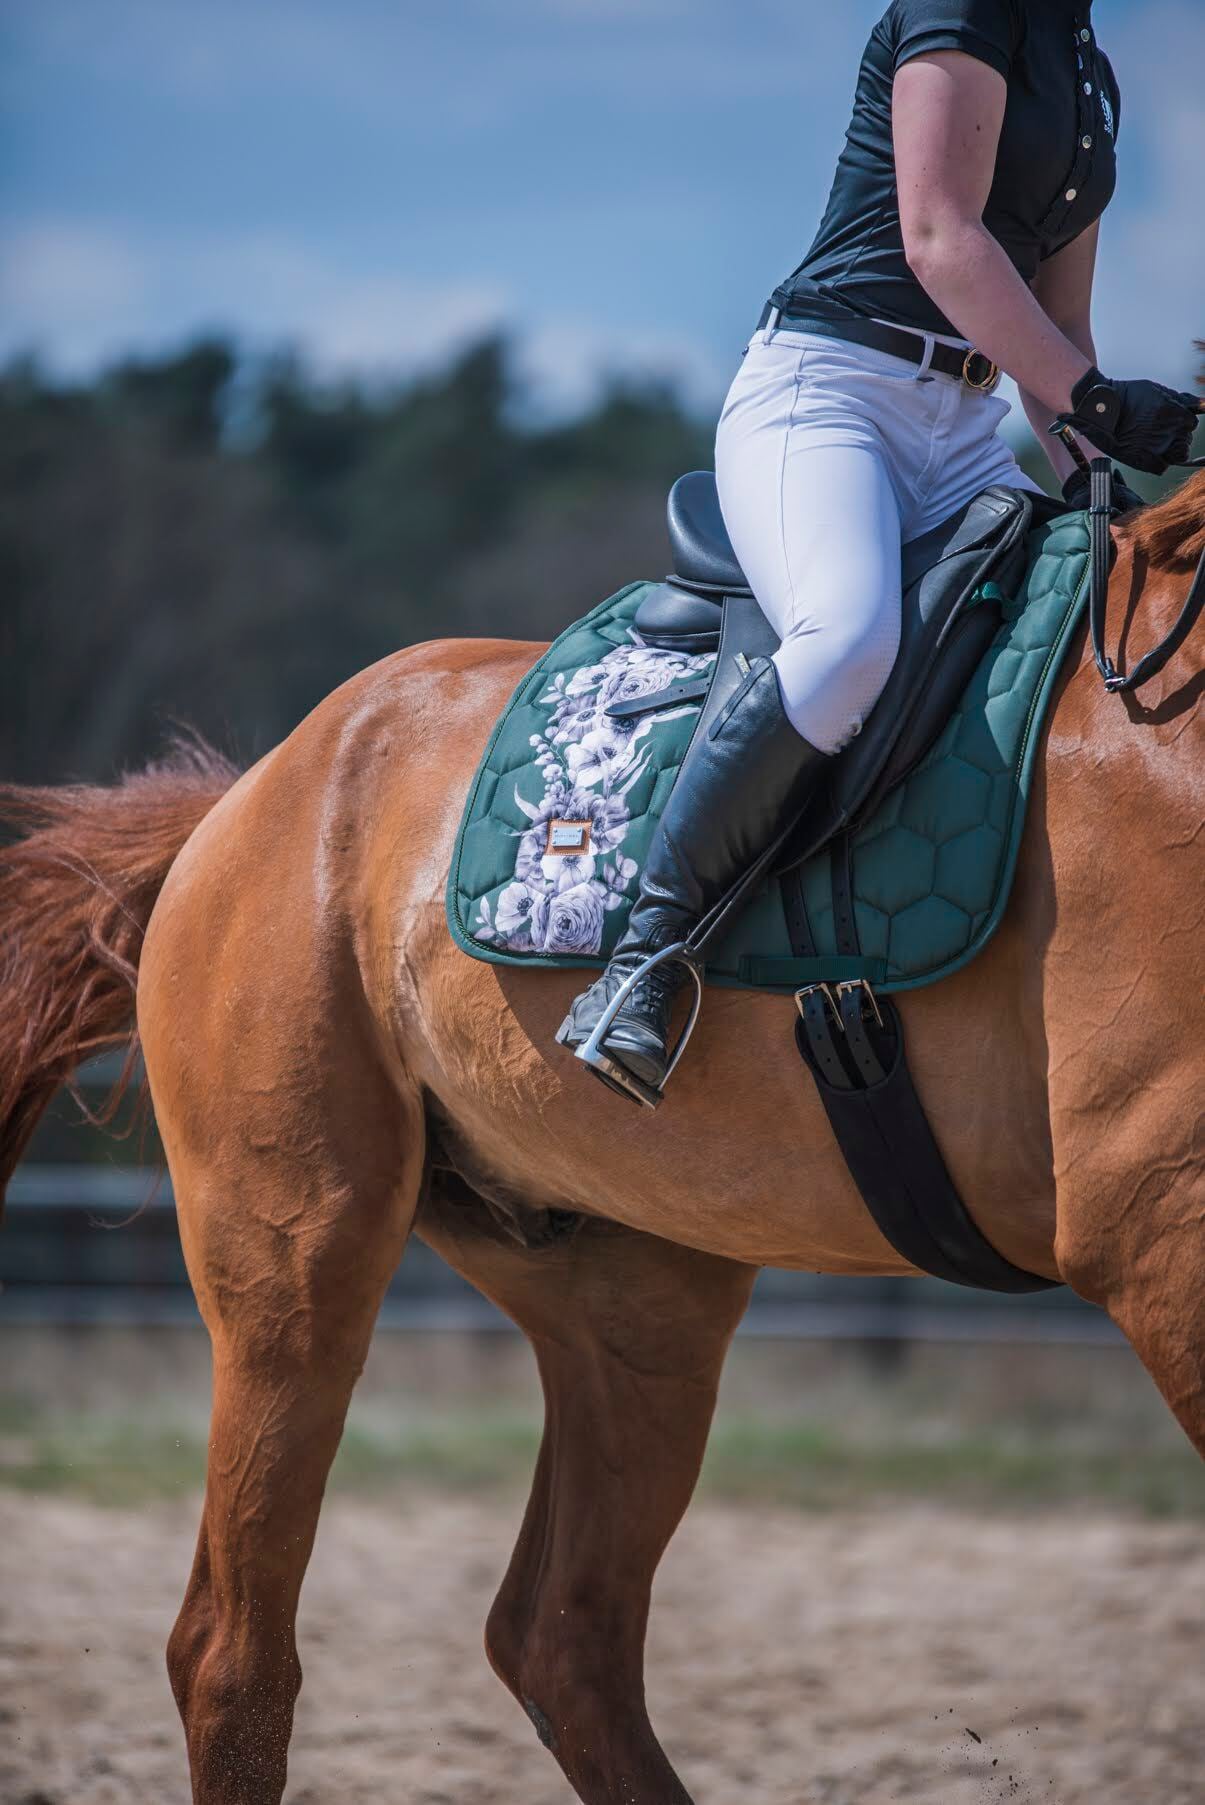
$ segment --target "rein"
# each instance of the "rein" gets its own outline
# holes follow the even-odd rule
[[[1090,577],[1089,620],[1094,659],[1108,693],[1132,692],[1158,674],[1183,643],[1205,608],[1205,550],[1201,555],[1183,608],[1166,637],[1140,659],[1132,671],[1122,677],[1105,649],[1106,610],[1109,582],[1115,554],[1110,530],[1113,489],[1113,465],[1110,459],[1099,457],[1088,463],[1068,427],[1058,433],[1078,464],[1090,472]],[[1205,457],[1186,461],[1182,468],[1205,468]]]

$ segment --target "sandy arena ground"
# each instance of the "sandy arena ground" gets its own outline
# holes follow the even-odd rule
[[[651,1633],[649,1694],[655,1723],[699,1805],[882,1805],[902,1799],[954,1805],[1199,1805],[1204,1795],[1205,1537],[1199,1526],[1063,1514],[1010,1518],[913,1505],[823,1516],[705,1502],[690,1514],[661,1571]],[[374,1499],[329,1499],[302,1607],[302,1654],[305,1670],[287,1799],[298,1805],[562,1805],[572,1796],[481,1653],[481,1626],[518,1522],[518,1499],[446,1497],[418,1485]],[[7,1805],[185,1805],[188,1794],[181,1737],[163,1670],[162,1649],[190,1561],[196,1504],[156,1504],[125,1512],[66,1499],[0,1493],[0,1799]]]

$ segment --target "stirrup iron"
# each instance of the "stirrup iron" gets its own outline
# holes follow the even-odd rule
[[[624,980],[585,1042],[575,1050],[574,1057],[584,1062],[610,1088],[651,1110],[657,1108],[662,1100],[664,1086],[673,1074],[696,1024],[703,1000],[702,978],[697,961],[683,940],[649,956]],[[602,1044],[619,1011],[636,986],[652,968],[670,960],[685,966],[694,982],[695,991],[687,1021],[673,1048],[660,1089],[647,1084],[606,1050]]]

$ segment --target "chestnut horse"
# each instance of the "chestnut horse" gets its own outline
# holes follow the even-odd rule
[[[387,659],[336,691],[281,745],[240,778],[200,747],[111,788],[4,792],[5,811],[26,833],[0,854],[0,1181],[8,1176],[44,1104],[85,1052],[130,1040],[134,1005],[192,1281],[213,1345],[214,1396],[207,1487],[194,1569],[167,1654],[199,1805],[273,1805],[281,1799],[299,1670],[294,1619],[328,1470],[383,1293],[413,1229],[516,1321],[534,1345],[546,1397],[546,1430],[519,1542],[486,1627],[489,1658],[586,1805],[689,1805],[645,1712],[641,1663],[651,1579],[695,1486],[725,1351],[763,1265],[857,1275],[908,1271],[863,1208],[793,1048],[791,999],[715,989],[663,1108],[653,1116],[604,1090],[553,1038],[580,974],[484,965],[456,950],[445,925],[444,888],[458,816],[489,731],[539,646],[479,640],[424,644]],[[1188,642],[1138,699],[1105,694],[1087,651],[1070,658],[1048,729],[1009,914],[989,948],[968,970],[902,1001],[916,1081],[955,1181],[987,1237],[1015,1264],[1065,1281],[1120,1324],[1190,1437],[1205,1452],[1205,1187],[1200,1159],[1202,916],[1199,645]],[[1205,542],[1205,475],[1118,527],[1108,626],[1130,661],[1172,625]]]

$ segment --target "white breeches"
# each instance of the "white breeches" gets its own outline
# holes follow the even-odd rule
[[[1009,404],[880,351],[772,325],[754,334],[729,392],[716,433],[716,473],[720,504],[731,540],[757,601],[782,641],[774,657],[785,708],[797,731],[823,752],[837,751],[858,731],[890,675],[900,640],[901,546],[943,521],[991,483],[1035,490],[997,430]]]

